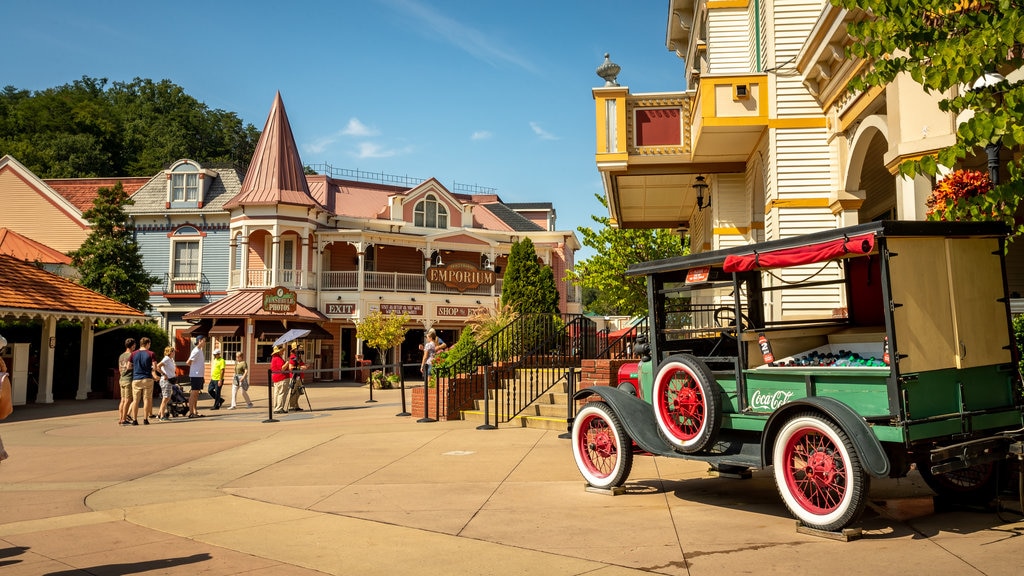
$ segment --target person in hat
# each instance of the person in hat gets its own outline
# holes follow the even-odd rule
[[[211,410],[219,410],[224,401],[221,392],[222,379],[225,368],[225,362],[218,347],[213,350],[213,359],[211,363],[211,380],[209,384],[208,391],[215,402]]]
[[[287,370],[290,367],[283,357],[284,348],[278,344],[273,347],[273,352],[270,365],[271,369],[271,379],[273,384],[274,398],[273,412],[276,414],[285,414],[289,393],[289,383],[290,379]]]
[[[205,339],[203,335],[196,336],[196,343],[187,361],[189,368],[190,393],[188,402],[189,412],[189,418],[201,417],[197,410],[197,404],[199,396],[202,392],[205,375],[205,354],[203,350]]]
[[[304,392],[304,379],[302,373],[293,371],[291,375],[289,402],[289,410],[301,411],[303,410],[299,405],[299,398]],[[288,361],[289,366],[294,370],[305,368],[306,366],[303,359],[303,348],[296,342],[291,343],[291,352]]]

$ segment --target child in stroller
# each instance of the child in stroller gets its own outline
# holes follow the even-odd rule
[[[172,390],[170,400],[168,407],[168,412],[171,417],[185,416],[189,413],[188,400],[182,389],[177,382],[172,382]]]

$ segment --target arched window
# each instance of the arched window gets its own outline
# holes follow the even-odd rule
[[[172,168],[169,180],[170,190],[170,201],[173,203],[186,202],[199,202],[200,179],[199,175],[199,167],[191,162],[185,161],[173,167]]]
[[[448,212],[444,205],[440,203],[433,194],[428,194],[425,199],[417,203],[414,208],[414,225],[419,227],[436,228],[442,228],[446,229],[448,226]]]
[[[196,228],[186,225],[177,229],[171,236],[171,278],[177,280],[199,281],[201,276],[201,244],[202,236]]]

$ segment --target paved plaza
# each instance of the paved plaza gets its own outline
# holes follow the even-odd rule
[[[71,401],[20,407],[0,427],[10,459],[0,464],[0,576],[157,574],[194,575],[432,574],[622,575],[835,574],[1019,575],[1024,564],[1024,521],[1014,512],[941,511],[913,517],[930,494],[917,477],[874,482],[861,540],[842,542],[800,533],[776,493],[770,471],[757,471],[749,481],[713,478],[701,462],[637,456],[625,495],[609,496],[587,492],[572,459],[569,442],[554,431],[512,428],[485,431],[463,421],[425,423],[396,415],[402,408],[399,390],[374,391],[374,404],[365,385],[309,385],[311,411],[286,414],[267,424],[267,398],[258,398],[256,409],[204,411],[205,417],[119,428],[114,400]]]

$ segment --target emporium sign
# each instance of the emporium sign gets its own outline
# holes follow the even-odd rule
[[[276,313],[295,313],[297,305],[297,297],[296,292],[287,289],[283,287],[278,287],[267,290],[263,292],[263,302],[262,309],[267,312]]]
[[[495,282],[495,273],[491,270],[481,269],[476,265],[465,262],[456,262],[448,265],[431,267],[427,271],[427,280],[432,283],[439,283],[449,288],[453,288],[461,292],[481,286],[493,286]]]

